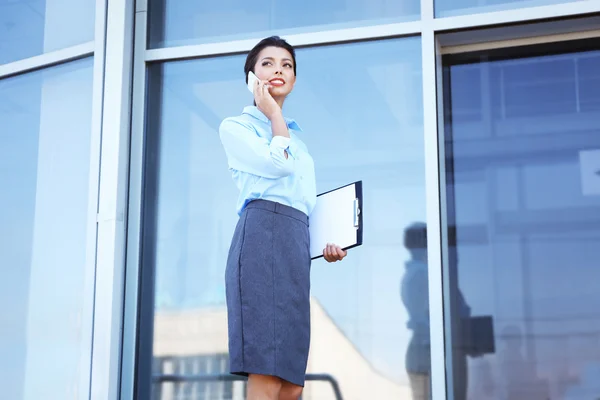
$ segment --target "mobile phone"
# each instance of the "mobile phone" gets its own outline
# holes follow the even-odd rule
[[[249,71],[248,76],[248,81],[247,85],[248,89],[251,93],[254,93],[255,82],[259,80],[256,76],[252,71]]]

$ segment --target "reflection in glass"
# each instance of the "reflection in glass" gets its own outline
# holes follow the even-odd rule
[[[447,366],[451,376],[450,399],[573,400],[593,399],[600,396],[600,246],[600,51],[584,50],[585,43],[569,44],[568,53],[548,54],[548,49],[525,48],[527,57],[511,58],[505,53],[501,59],[493,53],[480,58],[446,60],[446,161],[450,262],[444,278],[450,289],[445,294],[450,323],[446,332],[451,341]],[[458,287],[469,305],[471,318],[462,318]],[[493,332],[490,326],[487,316],[493,320]]]
[[[91,320],[93,293],[84,291],[93,277],[93,269],[88,262],[90,255],[85,253],[89,240],[88,205],[92,95],[92,62],[91,58],[0,81],[0,222],[0,340],[0,379],[3,383],[1,397],[7,399],[79,398],[86,394],[91,350]]]
[[[95,0],[17,0],[15,1],[0,1],[0,65],[87,42],[94,39]]]
[[[416,20],[420,18],[420,0],[398,0],[394,1],[380,0],[330,0],[325,2],[316,0],[286,1],[257,0],[250,2],[240,0],[222,1],[218,2],[183,0],[149,0],[150,24],[149,43],[152,48],[166,47],[263,37],[275,34],[282,36],[309,31],[313,32],[332,29],[353,28],[361,26]]]
[[[584,1],[586,0],[435,0],[435,13],[436,17],[444,17],[458,15],[464,15],[515,9],[573,2]]]
[[[407,358],[413,359],[420,369],[408,368],[428,379],[429,367],[428,327],[427,265],[422,256],[424,241],[405,247],[405,230],[425,219],[425,198],[420,40],[416,37],[392,40],[298,50],[298,81],[286,105],[285,114],[297,120],[304,132],[302,137],[315,160],[319,193],[361,179],[364,186],[366,232],[363,246],[352,250],[342,263],[328,264],[322,259],[312,264],[312,332],[308,374],[329,374],[338,384],[345,399],[385,398],[414,400],[407,370]],[[242,68],[245,56],[236,56],[171,63],[152,66],[146,175],[145,226],[157,226],[146,230],[144,268],[155,268],[153,360],[155,375],[181,374],[188,375],[228,374],[224,273],[229,244],[238,218],[235,212],[238,191],[231,180],[217,128],[223,118],[238,113],[253,101],[246,88]],[[155,383],[152,396],[160,400],[192,393],[195,399],[242,398],[244,382]],[[334,398],[330,382],[308,381],[304,399]],[[412,336],[417,336],[411,355],[407,355]],[[405,288],[420,285],[421,291],[402,290],[403,280]],[[333,58],[337,62],[329,69],[322,66]]]

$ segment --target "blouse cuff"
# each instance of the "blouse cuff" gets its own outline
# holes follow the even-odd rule
[[[274,136],[271,141],[270,145],[271,149],[271,152],[279,153],[285,151],[290,155],[291,155],[290,149],[291,139],[286,137],[280,136]]]

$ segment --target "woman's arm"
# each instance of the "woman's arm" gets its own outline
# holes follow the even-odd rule
[[[271,121],[271,125],[273,138],[279,137],[290,138],[289,131],[280,106],[271,95],[269,91],[269,82],[257,80],[254,89],[254,98],[257,108]],[[287,159],[287,152],[285,156]]]
[[[290,139],[288,127],[286,122],[280,109],[278,113],[274,115],[270,118],[273,138],[272,140],[282,141],[282,139],[288,139],[283,141],[283,143],[286,143],[286,147],[283,151],[283,155],[287,160],[289,156],[287,149],[289,145]]]
[[[229,167],[233,169],[272,179],[284,177],[293,173],[295,169],[295,161],[292,157],[288,157],[287,150],[291,138],[278,135],[273,137],[271,141],[257,135],[254,129],[249,123],[233,118],[223,120],[219,128],[219,135],[228,159]]]

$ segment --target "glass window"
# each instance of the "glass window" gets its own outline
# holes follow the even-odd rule
[[[435,13],[436,17],[442,17],[500,11],[522,8],[582,1],[586,0],[435,0]]]
[[[268,36],[273,34],[284,35],[309,31],[319,31],[331,29],[352,28],[362,26],[420,19],[420,0],[330,0],[325,2],[316,0],[290,1],[282,1],[260,0],[249,2],[241,0],[231,0],[218,2],[183,0],[150,0],[150,26],[149,43],[152,48],[166,47],[234,40]]]
[[[327,373],[338,383],[345,399],[420,399],[418,392],[429,389],[429,334],[428,281],[425,234],[426,230],[423,119],[420,38],[402,39],[303,49],[298,52],[298,81],[285,107],[285,114],[296,119],[304,131],[302,137],[315,159],[319,193],[356,180],[363,180],[365,225],[364,245],[351,250],[343,262],[331,265],[320,259],[312,264],[312,343],[308,374]],[[204,393],[197,398],[241,398],[244,382],[168,382],[168,374],[203,376],[228,373],[227,334],[224,281],[226,259],[237,216],[235,211],[238,192],[232,180],[217,131],[223,118],[241,113],[243,107],[252,104],[252,96],[246,89],[243,72],[244,56],[236,56],[169,63],[152,67],[147,150],[143,268],[155,271],[153,304],[147,305],[154,315],[152,344],[145,347],[153,351],[155,382],[167,380],[154,386],[154,397],[161,400],[190,393]],[[328,381],[307,382],[304,399],[334,398]]]
[[[0,374],[2,383],[2,397],[7,399],[78,398],[87,394],[90,364],[93,268],[89,263],[90,255],[86,253],[94,228],[89,226],[89,177],[93,62],[91,58],[0,81],[0,185],[2,192],[0,199],[0,302]]]
[[[520,49],[514,51],[527,57],[512,57],[511,49],[465,60],[454,57],[446,59],[446,149],[447,191],[449,264],[444,274],[448,289],[445,294],[450,323],[446,332],[450,341],[448,364],[452,384],[449,399],[525,399],[529,400],[597,398],[600,394],[600,225],[600,50],[584,50],[584,43],[570,43],[564,46],[568,53],[558,53],[558,45]]]
[[[17,0],[15,1],[0,1],[0,65],[87,42],[94,39],[95,0]]]

